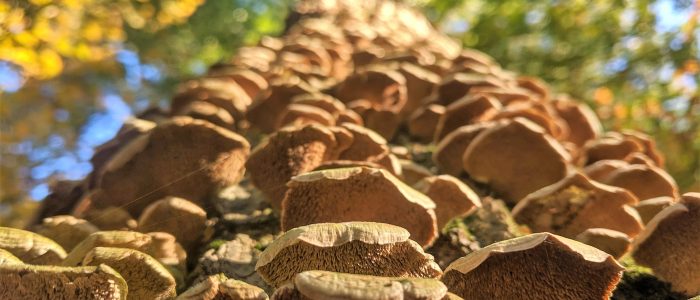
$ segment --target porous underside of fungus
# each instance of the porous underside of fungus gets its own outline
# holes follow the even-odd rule
[[[80,267],[66,267],[13,264],[0,264],[0,299],[13,300],[38,299],[91,299],[126,300],[128,291],[127,284],[122,276],[109,266],[102,264],[96,266]]]
[[[605,252],[616,258],[616,259],[621,257],[629,251],[631,247],[631,239],[627,234],[617,231],[605,228],[590,228],[576,236],[576,240],[585,244],[592,246]]]
[[[238,300],[264,300],[268,299],[267,294],[260,288],[238,280],[230,279],[222,274],[218,274],[209,276],[204,280],[194,285],[178,296],[179,300],[221,300],[225,299]]]
[[[157,231],[171,233],[185,249],[191,249],[197,246],[203,232],[206,227],[207,218],[206,213],[202,208],[191,202],[181,198],[175,197],[168,197],[157,201],[148,206],[142,213],[139,219],[138,226],[138,230],[142,232],[152,232]]]
[[[423,252],[420,246],[408,238],[410,234],[404,229],[394,225],[366,222],[349,222],[347,223],[324,223],[305,226],[292,229],[276,240],[261,254],[256,266],[257,272],[270,284],[277,287],[290,280],[298,273],[309,270],[321,270],[368,275],[397,277],[406,276],[411,277],[434,278],[441,275],[441,271],[431,256]]]
[[[89,251],[96,247],[112,247],[133,249],[148,253],[152,253],[152,237],[143,233],[127,231],[99,231],[90,235],[77,245],[72,250],[65,258],[61,264],[65,266],[74,266],[78,265]]]
[[[98,207],[115,206],[122,206],[137,218],[143,209],[149,204],[168,195],[182,197],[203,205],[207,204],[206,197],[221,187],[237,183],[243,176],[245,162],[249,153],[249,143],[240,135],[202,120],[196,120],[189,117],[175,117],[167,122],[160,124],[146,135],[139,136],[123,148],[108,162],[99,182],[103,195],[97,203],[92,203]]]
[[[96,226],[85,220],[68,215],[59,215],[44,219],[40,225],[38,225],[35,231],[39,234],[47,237],[53,240],[65,249],[69,251],[89,235],[99,230]]]
[[[67,255],[65,251],[59,244],[48,238],[32,232],[18,229],[5,227],[0,227],[0,248],[9,252],[27,264],[50,265],[59,264]]]
[[[171,299],[176,295],[175,286],[175,280],[165,267],[160,264],[157,260],[142,252],[133,249],[102,247],[97,247],[89,251],[81,263],[87,266],[105,264],[110,266],[116,270],[127,281],[129,296],[132,299]]]
[[[622,232],[632,237],[636,236],[642,229],[643,225],[638,215],[631,206],[635,205],[638,201],[632,194],[623,189],[605,185],[590,180],[580,173],[572,173],[568,176],[556,183],[541,189],[529,195],[519,202],[512,211],[515,220],[530,227],[534,232],[550,232],[571,238],[589,228],[602,227]]]
[[[437,279],[415,278],[401,278],[383,277],[314,270],[306,271],[296,275],[293,281],[294,287],[302,296],[311,299],[365,299],[369,300],[390,299],[414,299],[437,300],[443,299],[447,292],[446,286]]]
[[[547,233],[538,233],[497,243],[476,251],[452,263],[445,272],[442,279],[450,291],[466,299],[608,299],[621,277],[623,268],[608,254],[585,244]]]
[[[481,202],[479,196],[468,186],[455,177],[448,175],[440,175],[425,178],[415,185],[416,189],[430,198],[436,205],[435,212],[437,220],[438,229],[442,229],[452,218],[465,216],[473,212],[479,207],[481,207]]]
[[[634,242],[633,257],[638,264],[653,268],[654,274],[662,279],[671,283],[673,290],[694,296],[700,292],[700,265],[700,216],[700,193],[685,193],[679,202],[666,208],[656,215],[647,225],[645,229]]]
[[[517,118],[512,121],[496,125],[485,130],[474,139],[464,153],[463,158],[463,168],[475,180],[486,184],[496,193],[509,203],[514,204],[530,193],[560,180],[566,176],[569,166],[570,156],[558,142],[544,132],[542,128],[525,119]]]
[[[343,146],[331,130],[325,127],[316,125],[307,125],[302,127],[286,127],[276,132],[254,150],[246,164],[252,181],[266,196],[272,207],[279,210],[287,188],[285,185],[290,178],[299,174],[310,171],[317,167],[324,161],[337,158]]]
[[[413,240],[425,246],[430,244],[437,237],[437,225],[434,212],[435,204],[426,196],[403,183],[385,170],[360,167],[351,168],[324,170],[311,172],[294,177],[288,184],[289,189],[282,204],[281,228],[285,230],[304,225],[316,223],[331,222],[365,221],[386,223],[401,226],[409,231]]]

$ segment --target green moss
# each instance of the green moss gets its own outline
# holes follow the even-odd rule
[[[208,244],[207,249],[217,249],[225,243],[226,243],[226,240],[220,239],[215,239]]]
[[[529,233],[526,227],[520,226],[513,218],[504,202],[497,200],[485,200],[482,204],[482,208],[475,213],[461,220],[461,221],[471,236],[473,236],[479,243],[483,247],[487,246],[493,243],[525,235]]]
[[[613,294],[611,299],[618,300],[647,299],[651,300],[674,299],[686,299],[689,297],[682,294],[671,291],[670,284],[662,281],[653,275],[652,270],[646,267],[638,265],[631,256],[626,256],[619,261],[626,269],[621,280]]]

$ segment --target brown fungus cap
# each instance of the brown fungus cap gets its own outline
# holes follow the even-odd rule
[[[613,132],[609,132],[604,136],[595,140],[591,140],[586,143],[581,151],[581,156],[579,159],[583,165],[589,165],[601,160],[623,160],[630,154],[639,152],[642,153],[644,149],[643,145],[635,140],[626,138],[620,134]]]
[[[186,249],[192,249],[198,246],[206,225],[207,218],[206,213],[202,208],[191,202],[181,198],[175,197],[167,197],[151,204],[145,208],[140,217],[138,223],[138,230],[142,232],[150,232],[157,231],[166,232],[172,234],[181,245]]]
[[[619,265],[615,259],[608,254],[585,244],[549,233],[537,233],[496,243],[474,252],[452,263],[447,269],[442,279],[450,291],[466,299],[608,299],[622,275],[623,267]],[[493,284],[497,281],[502,284]]]
[[[195,284],[176,298],[178,300],[265,300],[269,299],[267,294],[260,288],[256,286],[248,284],[242,281],[228,278],[222,274],[208,276],[205,280]]]
[[[502,105],[493,97],[482,95],[475,95],[473,96],[467,96],[454,102],[447,106],[445,112],[439,122],[436,131],[436,141],[440,141],[447,135],[461,126],[479,123],[490,120],[502,109]]]
[[[438,87],[434,96],[435,101],[439,104],[447,106],[472,93],[473,90],[480,87],[499,88],[503,87],[505,83],[500,79],[493,75],[489,74],[467,73],[455,73],[443,79]]]
[[[618,259],[628,252],[631,248],[631,239],[627,234],[617,231],[605,228],[590,228],[576,236],[576,240],[585,244],[592,246],[605,252]]]
[[[387,223],[403,227],[409,231],[413,240],[424,246],[430,245],[437,235],[438,231],[434,212],[435,204],[426,196],[408,186],[385,170],[362,167],[316,171],[293,177],[288,184],[289,189],[282,203],[281,228],[285,230],[314,223],[331,222],[363,221]]]
[[[0,299],[9,300],[44,299],[94,299],[117,300],[126,300],[130,291],[124,278],[111,267],[103,264],[97,266],[79,267],[68,267],[46,266],[14,264],[0,264]]]
[[[190,103],[194,101],[202,101],[210,103],[227,111],[233,118],[241,118],[251,104],[252,101],[249,95],[232,79],[224,77],[204,77],[198,79],[189,81],[181,84],[171,102],[171,110],[175,112],[181,111]]]
[[[437,129],[438,124],[445,112],[445,107],[435,104],[431,104],[426,106],[418,108],[409,118],[408,125],[409,134],[414,138],[422,142],[429,142],[433,140]]]
[[[446,297],[447,289],[443,283],[436,279],[420,278],[409,278],[383,277],[314,270],[300,273],[296,275],[293,281],[293,287],[300,297],[282,297],[283,292],[272,297],[277,300],[308,299],[320,300],[325,299],[362,299],[369,300],[392,299],[413,299],[440,300]]]
[[[259,94],[246,113],[246,119],[252,123],[257,128],[266,133],[272,133],[280,122],[281,114],[294,96],[313,92],[315,89],[306,82],[296,76],[291,78],[279,79],[272,82],[269,89]]]
[[[484,122],[471,125],[462,126],[454,130],[444,137],[437,145],[432,157],[433,162],[437,165],[441,172],[450,175],[457,176],[464,172],[462,165],[462,156],[472,141],[482,132],[486,129],[495,125],[497,123],[491,122]]]
[[[83,260],[87,253],[96,247],[108,247],[132,249],[146,253],[162,262],[163,264],[183,269],[186,256],[180,245],[175,242],[175,238],[170,234],[163,232],[154,232],[146,234],[130,231],[100,231],[90,235],[73,249],[66,257],[61,264],[65,266],[76,266]]]
[[[96,247],[87,253],[81,264],[87,266],[94,266],[104,264],[108,265],[118,272],[123,276],[128,286],[128,299],[173,299],[176,295],[176,285],[175,280],[165,267],[149,255],[133,249],[102,247]]]
[[[339,135],[335,135],[333,131],[326,127],[313,124],[309,124],[301,127],[287,127],[277,131],[255,149],[246,163],[251,179],[255,186],[263,192],[274,209],[280,210],[282,200],[287,189],[286,184],[292,177],[312,170],[319,166],[325,161],[337,159],[341,151],[348,147],[345,143],[352,141],[352,135],[341,135],[344,131],[338,131]],[[335,137],[344,137],[341,141]]]
[[[659,197],[666,196],[674,198],[678,198],[678,188],[676,182],[667,172],[660,168],[648,165],[626,165],[611,172],[608,176],[600,181],[606,184],[616,186],[626,189],[633,193],[638,199],[642,200]]]
[[[12,264],[23,264],[23,262],[18,258],[14,255],[8,251],[3,249],[0,249],[0,267],[1,265]]]
[[[566,176],[569,168],[570,156],[558,142],[544,132],[542,128],[525,119],[517,118],[512,121],[498,124],[485,130],[470,143],[463,156],[463,167],[472,179],[486,184],[506,201],[511,204],[515,204],[526,195],[548,185],[555,183]]]
[[[644,228],[636,211],[631,206],[637,205],[638,199],[627,190],[602,184],[591,180],[579,173],[574,172],[558,182],[532,193],[517,203],[512,212],[515,219],[519,223],[528,225],[534,232],[550,232],[567,237],[572,238],[589,228],[601,227],[622,232],[633,238]]]
[[[463,217],[472,213],[477,209],[481,207],[481,202],[479,197],[472,189],[457,178],[449,175],[439,175],[425,178],[416,184],[415,188],[430,198],[436,205],[435,212],[437,220],[438,229],[442,229],[450,220],[456,217]]]
[[[204,120],[221,127],[229,129],[234,129],[235,127],[234,119],[229,112],[218,106],[204,101],[194,101],[185,105],[172,113],[175,116],[180,115],[185,116],[189,116],[195,119]]]
[[[387,142],[384,138],[372,130],[359,125],[346,123],[341,126],[353,135],[352,144],[340,154],[339,159],[344,160],[351,160],[377,162],[389,154],[390,152]]]
[[[321,270],[378,276],[435,278],[441,275],[441,271],[431,255],[424,253],[421,247],[409,238],[409,232],[400,227],[387,224],[366,222],[350,222],[346,223],[322,223],[299,227],[288,231],[269,245],[261,255],[256,266],[257,272],[270,284],[277,287],[293,279],[296,274],[309,270]]]
[[[603,130],[600,121],[592,110],[588,106],[566,98],[561,97],[552,102],[555,109],[559,117],[563,119],[567,124],[569,128],[569,133],[565,140],[571,142],[580,147],[584,145],[588,141],[596,138]]]
[[[121,149],[106,166],[99,183],[103,193],[93,204],[97,207],[121,206],[128,210],[133,216],[138,217],[143,209],[152,202],[169,195],[183,197],[203,206],[207,204],[207,197],[220,188],[237,183],[242,177],[245,169],[244,164],[250,150],[249,143],[240,135],[202,120],[197,120],[187,117],[175,117],[170,121],[159,125],[148,134],[140,136]]]
[[[406,117],[416,110],[422,103],[423,99],[429,96],[435,89],[440,79],[438,75],[418,65],[410,63],[401,63],[397,70],[406,78],[407,98],[407,104],[402,108],[401,113],[402,117]]]
[[[673,197],[663,196],[659,197],[642,200],[638,203],[635,207],[639,214],[643,223],[645,224],[649,223],[654,216],[660,212],[665,208],[672,205],[675,201]]]
[[[287,106],[283,112],[282,111],[279,120],[278,128],[290,125],[319,124],[319,125],[330,126],[335,125],[336,121],[335,117],[324,109],[309,105],[292,103]]]
[[[98,228],[86,220],[77,218],[69,215],[59,215],[43,219],[41,224],[36,227],[34,231],[53,240],[67,250],[70,251],[79,243],[89,235],[99,230]]]
[[[655,216],[649,223],[645,229],[634,242],[633,257],[638,264],[650,267],[658,277],[665,281],[670,282],[673,290],[689,295],[696,295],[700,293],[700,253],[700,204],[700,193],[686,193],[681,198],[679,202],[666,208]]]
[[[28,264],[47,265],[52,265],[60,263],[67,255],[65,251],[59,244],[48,238],[33,232],[7,227],[0,227],[0,249],[4,249],[24,262]]]

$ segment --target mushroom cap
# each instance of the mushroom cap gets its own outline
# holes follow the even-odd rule
[[[99,231],[90,235],[72,250],[61,263],[64,266],[74,266],[78,265],[88,252],[96,247],[104,247],[125,248],[137,250],[146,253],[162,262],[163,264],[185,270],[184,266],[186,254],[179,244],[176,243],[174,237],[168,233],[162,232],[153,232],[146,234],[130,231]]]
[[[629,165],[629,163],[625,161],[621,160],[601,160],[594,163],[583,168],[582,171],[591,179],[599,182],[603,182],[610,174],[616,170],[625,166]]]
[[[569,128],[569,133],[566,140],[575,144],[580,147],[584,145],[588,141],[593,139],[600,135],[603,130],[600,121],[592,110],[586,105],[568,99],[560,98],[553,102],[553,106],[560,118],[562,118],[567,124]]]
[[[486,129],[495,125],[497,123],[491,122],[482,122],[484,123],[479,123],[460,127],[447,134],[437,145],[432,157],[433,162],[437,165],[441,172],[458,177],[463,172],[462,163],[462,156],[472,141],[482,132]]]
[[[95,190],[82,199],[78,206],[74,209],[73,214],[81,217],[97,227],[101,230],[134,230],[137,226],[137,222],[128,211],[121,207],[110,206],[103,208],[97,208],[92,205],[93,199],[104,197],[101,190]]]
[[[436,99],[438,104],[448,106],[454,102],[470,94],[478,87],[501,87],[505,84],[501,79],[491,74],[465,73],[455,73],[446,77],[445,77],[437,88],[436,93],[437,98]]]
[[[442,229],[452,219],[456,217],[463,217],[473,213],[476,209],[481,207],[481,201],[478,195],[472,189],[457,178],[449,175],[438,175],[424,178],[414,186],[415,188],[430,198],[436,205],[435,212],[437,220],[438,229]]]
[[[380,276],[407,276],[432,278],[440,276],[441,272],[431,255],[424,253],[418,244],[408,238],[410,232],[400,227],[387,224],[367,222],[348,222],[346,223],[321,223],[298,227],[288,231],[269,245],[261,255],[256,265],[257,272],[269,283],[277,287],[290,280],[298,273],[309,270],[322,270]]]
[[[245,91],[235,80],[225,77],[213,77],[209,76],[193,80],[180,84],[175,95],[172,99],[171,104],[171,110],[175,112],[181,111],[190,103],[194,101],[201,101],[208,102],[225,110],[234,118],[241,118],[246,111],[252,100]]]
[[[39,234],[48,237],[63,247],[63,249],[71,250],[79,243],[89,235],[99,230],[98,228],[86,220],[77,218],[69,215],[59,215],[46,218],[43,219],[42,224],[38,225],[35,231]]]
[[[418,65],[412,63],[404,62],[405,63],[400,63],[397,70],[406,78],[407,100],[406,104],[402,109],[401,113],[403,117],[407,116],[421,106],[423,99],[431,94],[435,89],[440,80],[440,76]]]
[[[612,172],[600,181],[606,184],[627,189],[634,194],[641,200],[665,196],[674,198],[678,198],[678,188],[674,179],[664,170],[654,166],[646,165],[625,165]]]
[[[657,214],[667,207],[672,205],[676,201],[672,197],[664,196],[663,197],[659,197],[642,200],[638,203],[635,207],[639,214],[643,223],[646,224]]]
[[[224,299],[247,300],[265,300],[269,299],[267,294],[260,288],[256,286],[248,284],[242,281],[228,278],[222,274],[208,276],[205,280],[192,286],[176,298],[179,300],[207,300]]]
[[[108,265],[102,264],[96,266],[74,267],[66,267],[35,265],[13,264],[0,264],[0,299],[78,299],[93,299],[126,300],[129,290],[123,277]]]
[[[178,115],[189,116],[195,119],[199,119],[207,121],[213,124],[224,128],[233,129],[235,125],[234,119],[228,111],[220,107],[205,101],[193,101],[172,112],[173,115]]]
[[[103,196],[93,200],[95,207],[120,206],[126,209],[134,216],[138,216],[147,205],[168,195],[182,197],[203,205],[207,204],[207,197],[216,190],[224,186],[235,184],[242,178],[245,169],[244,164],[250,150],[250,145],[242,136],[202,120],[197,120],[187,117],[176,117],[151,130],[148,134],[137,137],[118,152],[106,166],[99,183]]]
[[[175,280],[165,267],[152,257],[137,250],[122,248],[100,247],[96,247],[89,251],[81,263],[86,266],[106,264],[113,268],[124,278],[128,286],[128,290],[130,298],[137,299],[170,299],[176,297],[176,284]]]
[[[573,238],[578,234],[590,228],[600,227],[620,231],[632,237],[636,236],[644,227],[639,216],[631,206],[638,204],[638,199],[627,190],[602,184],[591,180],[577,172],[573,172],[558,182],[532,193],[517,203],[511,212],[517,222],[528,225],[535,232],[550,232],[567,237]]]
[[[532,92],[536,96],[537,100],[545,102],[549,100],[551,92],[549,87],[546,82],[545,82],[539,78],[535,77],[525,76],[519,76],[516,81],[519,88],[520,87],[526,89]]]
[[[401,173],[399,177],[405,183],[412,186],[427,177],[435,176],[434,173],[427,168],[411,160],[405,159],[399,159]]]
[[[624,138],[622,135],[611,132],[600,138],[586,142],[581,151],[582,156],[580,159],[584,165],[589,165],[601,160],[622,160],[629,155],[636,152],[643,152],[643,145],[640,143],[632,139]]]
[[[424,246],[428,245],[437,237],[437,226],[434,213],[435,203],[426,196],[403,183],[386,170],[361,167],[315,171],[293,177],[288,184],[289,189],[282,203],[281,228],[285,230],[314,223],[331,222],[365,221],[386,223],[401,226],[411,232],[412,239]]]
[[[345,123],[340,126],[351,133],[353,137],[352,144],[340,154],[339,159],[344,160],[367,161],[376,162],[388,155],[390,150],[385,139],[380,135],[372,130],[356,124]]]
[[[445,112],[445,107],[440,105],[430,104],[429,105],[421,107],[414,111],[410,116],[408,122],[408,128],[411,136],[421,141],[426,142],[433,140],[437,129],[438,124],[442,116]]]
[[[200,207],[193,203],[184,199],[176,197],[167,197],[152,203],[143,210],[138,222],[138,230],[142,232],[148,232],[157,231],[171,233],[181,245],[186,249],[192,249],[198,245],[203,232],[206,227],[207,215],[205,211]]]
[[[620,132],[625,138],[633,140],[637,142],[642,145],[643,149],[643,154],[652,160],[656,166],[663,167],[664,165],[664,158],[662,153],[656,148],[656,144],[654,140],[648,135],[637,131],[631,130],[624,130]]]
[[[700,193],[686,193],[681,198],[679,202],[664,209],[653,218],[642,233],[633,241],[633,257],[638,264],[650,267],[656,276],[670,283],[673,290],[689,295],[695,295],[700,293],[700,268],[696,267],[700,265],[700,232]]]
[[[592,246],[605,252],[618,259],[628,252],[631,248],[631,239],[627,234],[617,231],[605,228],[589,228],[576,236],[576,240],[585,244]]]
[[[365,299],[369,300],[390,299],[414,299],[439,300],[444,298],[447,292],[447,287],[437,279],[427,278],[395,278],[332,272],[326,271],[313,270],[299,273],[293,278],[294,287],[304,298],[313,299]]]
[[[492,119],[502,108],[501,103],[495,98],[490,96],[478,94],[479,95],[469,95],[454,102],[448,105],[438,124],[435,135],[436,141],[440,141],[453,131],[462,126],[479,123]]]
[[[537,233],[496,243],[471,253],[453,262],[446,270],[442,279],[450,291],[466,299],[540,299],[545,295],[554,299],[561,299],[570,297],[607,299],[611,296],[615,286],[622,276],[623,267],[607,253],[582,243],[549,233]],[[493,284],[494,280],[508,284]]]
[[[297,95],[314,92],[314,88],[297,76],[283,79],[280,79],[272,82],[270,86],[266,91],[259,94],[246,113],[246,119],[263,132],[268,133],[273,132],[277,127],[280,122],[280,118],[286,106],[290,104],[292,98]]]
[[[0,227],[0,249],[4,249],[24,262],[28,264],[49,265],[57,264],[67,256],[66,252],[59,244],[48,238],[33,232],[7,227]]]
[[[474,180],[488,184],[493,191],[502,196],[505,201],[514,204],[528,194],[560,180],[566,176],[569,169],[570,156],[562,146],[550,136],[545,134],[542,128],[523,118],[517,118],[509,122],[497,124],[485,130],[470,143],[463,156],[463,168]]]
[[[309,105],[292,103],[288,105],[282,113],[281,112],[280,122],[277,127],[279,128],[285,126],[291,125],[316,124],[328,126],[335,125],[336,121],[334,116],[332,114],[321,108]]]
[[[18,258],[14,255],[8,251],[3,249],[0,249],[0,267],[1,265],[10,264],[23,264],[23,262]]]
[[[285,184],[294,176],[310,171],[321,165],[324,161],[337,159],[341,152],[347,147],[346,143],[352,140],[352,136],[341,135],[341,131],[337,136],[330,128],[313,124],[308,124],[301,127],[286,127],[269,136],[267,140],[258,145],[251,155],[246,164],[251,179],[255,186],[263,192],[274,209],[279,210],[287,188]],[[343,140],[337,138],[342,136]]]

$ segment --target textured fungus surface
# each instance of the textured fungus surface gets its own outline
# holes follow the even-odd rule
[[[466,299],[608,299],[621,276],[623,268],[609,255],[599,250],[581,243],[547,233],[540,233],[497,243],[472,253],[452,263],[447,269],[442,279],[450,291]]]
[[[289,188],[282,205],[281,227],[283,231],[296,227],[315,223],[330,222],[367,221],[393,224],[407,229],[411,234],[412,239],[424,246],[429,244],[437,237],[437,225],[434,212],[435,204],[426,196],[403,183],[385,170],[361,167],[315,171],[294,177],[288,184]]]
[[[408,238],[409,234],[405,229],[387,224],[364,222],[351,222],[347,223],[327,223],[315,224],[292,229],[276,240],[263,252],[256,266],[257,272],[271,284],[278,287],[293,278],[298,273],[309,270],[323,270],[368,275],[397,277],[402,276],[432,278],[440,276],[441,272],[431,255],[424,253],[420,246]]]

